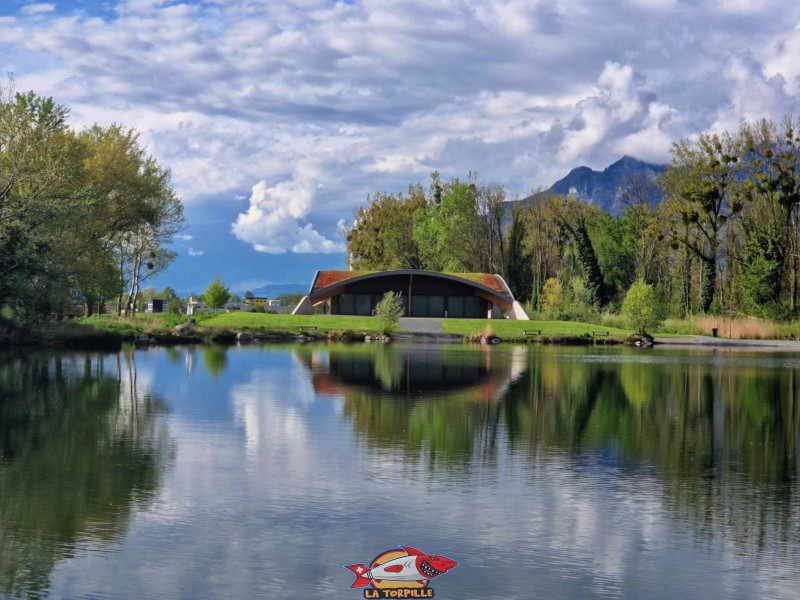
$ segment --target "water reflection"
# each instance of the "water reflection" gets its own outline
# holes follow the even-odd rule
[[[606,362],[572,359],[552,353],[532,353],[526,380],[510,390],[503,414],[511,445],[532,455],[562,450],[579,457],[588,453],[605,457],[606,462],[621,470],[638,474],[652,467],[663,489],[665,506],[676,517],[692,522],[699,537],[721,537],[749,550],[792,547],[797,558],[800,541],[800,515],[798,509],[800,406],[797,368],[765,367],[762,359],[740,355],[729,362],[708,359],[708,355],[699,355],[697,361],[671,360],[667,353],[659,363],[640,360],[633,354],[627,360]]]
[[[212,345],[207,346],[202,346],[200,350],[202,354],[204,367],[207,373],[213,377],[217,378],[224,373],[228,363],[227,350],[224,346]]]
[[[351,579],[340,565],[361,560],[400,542],[452,556],[462,564],[438,584],[436,593],[455,598],[529,598],[610,597],[796,598],[800,557],[800,493],[798,489],[798,360],[790,356],[597,349],[319,344],[217,348],[144,349],[115,356],[72,354],[8,359],[0,365],[0,447],[7,456],[0,465],[0,596],[33,596],[50,588],[53,597],[177,598],[344,597]],[[171,414],[160,417],[168,399]]]
[[[477,442],[483,446],[482,452],[492,453],[494,439],[475,440],[481,429],[498,424],[499,403],[510,386],[526,369],[526,352],[522,347],[509,352],[493,352],[490,347],[479,351],[461,346],[440,346],[366,345],[360,347],[336,346],[323,350],[300,349],[295,351],[298,358],[309,369],[315,391],[321,395],[341,395],[344,399],[344,413],[359,434],[373,447],[384,449],[399,447],[416,458],[424,452],[431,470],[442,460],[451,468],[465,468],[464,459],[471,455]]]
[[[475,459],[494,461],[501,443],[506,443],[514,455],[525,457],[533,468],[554,457],[571,456],[573,469],[612,469],[622,477],[653,478],[667,511],[681,521],[692,523],[694,533],[701,538],[719,538],[754,553],[767,546],[800,559],[800,497],[797,490],[800,473],[800,370],[792,360],[739,354],[728,357],[698,353],[696,361],[684,355],[613,352],[606,356],[581,349],[469,350],[460,347],[408,348],[392,346],[306,350],[298,356],[308,369],[317,394],[343,396],[345,417],[372,451],[399,450],[411,464],[422,458],[426,475],[445,469],[468,472]]]
[[[147,503],[157,490],[172,452],[172,443],[165,427],[156,417],[166,409],[162,399],[151,390],[149,383],[139,380],[133,352],[116,355],[77,353],[66,355],[47,353],[0,357],[0,525],[0,595],[28,596],[46,593],[54,564],[84,548],[101,551],[124,534],[133,508]]]

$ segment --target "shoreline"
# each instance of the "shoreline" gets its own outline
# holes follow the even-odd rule
[[[55,348],[119,350],[126,344],[142,347],[165,347],[179,345],[226,345],[260,343],[280,343],[334,341],[360,343],[385,343],[390,341],[418,343],[458,343],[488,345],[503,344],[532,345],[617,345],[636,346],[634,337],[600,335],[544,334],[540,332],[522,337],[489,334],[486,338],[478,334],[469,335],[431,330],[400,330],[387,337],[362,330],[328,330],[315,327],[300,327],[297,332],[283,329],[207,327],[187,325],[147,332],[143,329],[116,330],[80,324],[76,326],[59,326],[35,332],[0,345],[0,349],[9,350],[20,348]],[[736,339],[693,335],[669,337],[655,335],[651,344],[647,343],[638,347],[761,349],[800,351],[800,340],[772,339]]]
[[[737,339],[701,336],[669,337],[664,337],[654,336],[654,345],[659,346],[685,347],[726,348],[755,349],[753,348],[796,350],[800,352],[800,340],[762,339]]]

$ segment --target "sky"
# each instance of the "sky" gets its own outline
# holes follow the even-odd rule
[[[180,257],[157,284],[200,293],[215,275],[239,292],[268,283],[310,283],[316,269],[347,267],[342,230],[371,193],[404,191],[410,183],[428,184],[433,170],[450,179],[476,171],[481,182],[503,184],[512,198],[549,186],[579,164],[601,170],[625,154],[651,162],[668,162],[671,143],[701,132],[736,128],[741,119],[780,118],[789,111],[800,112],[800,4],[795,0],[606,0],[602,2],[554,0],[51,0],[0,0],[0,69],[13,73],[18,91],[33,90],[70,107],[72,127],[120,123],[137,129],[149,153],[172,171],[175,188],[184,201],[188,227],[174,245]]]

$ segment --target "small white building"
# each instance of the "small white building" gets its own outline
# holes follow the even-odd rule
[[[185,306],[186,315],[191,316],[197,313],[204,312],[210,312],[210,308],[203,302],[197,299],[190,295],[188,302]]]

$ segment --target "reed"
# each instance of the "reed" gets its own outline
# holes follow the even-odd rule
[[[710,335],[713,328],[717,328],[717,336],[733,339],[777,339],[778,335],[778,328],[775,322],[768,320],[751,317],[744,317],[736,318],[721,316],[703,316],[695,319],[695,326],[704,333]]]

